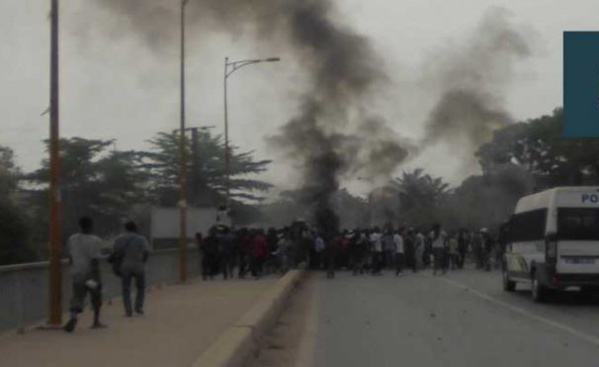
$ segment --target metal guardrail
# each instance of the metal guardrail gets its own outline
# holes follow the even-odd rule
[[[17,329],[34,323],[43,322],[47,316],[48,302],[48,262],[37,262],[4,266],[0,266],[0,330]],[[175,283],[178,278],[179,258],[177,249],[169,249],[153,251],[148,261],[146,272],[146,280],[148,287],[160,284]],[[104,299],[107,300],[119,296],[121,291],[120,279],[113,274],[110,265],[104,260],[101,265]],[[68,310],[71,293],[71,282],[68,262],[63,260],[63,292],[62,303],[64,311]],[[200,273],[199,257],[198,253],[189,247],[187,268],[189,279]]]

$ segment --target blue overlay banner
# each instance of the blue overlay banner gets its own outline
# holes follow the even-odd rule
[[[599,32],[583,32],[565,31],[564,36],[564,122],[563,136],[572,138],[589,137],[599,137]]]

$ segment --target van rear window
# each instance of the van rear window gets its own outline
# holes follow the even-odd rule
[[[511,242],[515,242],[532,241],[544,239],[545,233],[547,213],[547,209],[540,209],[532,211],[516,214],[511,217],[509,227],[509,237]]]
[[[558,208],[558,238],[564,240],[599,240],[599,208]]]

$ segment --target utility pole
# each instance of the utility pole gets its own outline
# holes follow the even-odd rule
[[[225,144],[225,186],[225,205],[228,209],[230,205],[230,161],[229,140],[228,117],[228,87],[229,67],[229,57],[226,57],[224,67],[224,76],[223,80],[224,84],[224,122]]]
[[[60,176],[59,133],[59,0],[51,0],[50,65],[50,179],[49,186],[50,208],[49,253],[49,315],[48,322],[50,326],[60,326],[62,321],[62,274],[61,251],[61,209]]]
[[[179,175],[180,193],[179,208],[180,212],[179,229],[179,281],[184,283],[187,279],[187,206],[186,181],[186,160],[185,137],[185,6],[189,0],[181,0],[180,17],[180,85],[180,130],[179,153],[180,162],[179,163]]]
[[[192,135],[192,170],[191,191],[190,200],[193,204],[191,205],[197,205],[198,199],[199,172],[199,144],[198,140],[199,136],[197,127],[190,128]]]

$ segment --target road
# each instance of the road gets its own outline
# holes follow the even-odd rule
[[[599,362],[599,300],[586,298],[571,293],[555,299],[551,304],[534,304],[524,286],[515,293],[502,292],[500,274],[465,270],[434,277],[427,271],[416,274],[408,273],[398,279],[389,272],[382,277],[356,276],[340,272],[335,279],[326,279],[323,273],[310,277],[312,291],[297,296],[311,298],[311,307],[301,322],[304,330],[299,345],[286,346],[295,351],[298,366],[332,367],[369,366],[385,367],[402,365],[419,366],[493,367],[498,366],[574,366],[578,367],[597,366]]]

